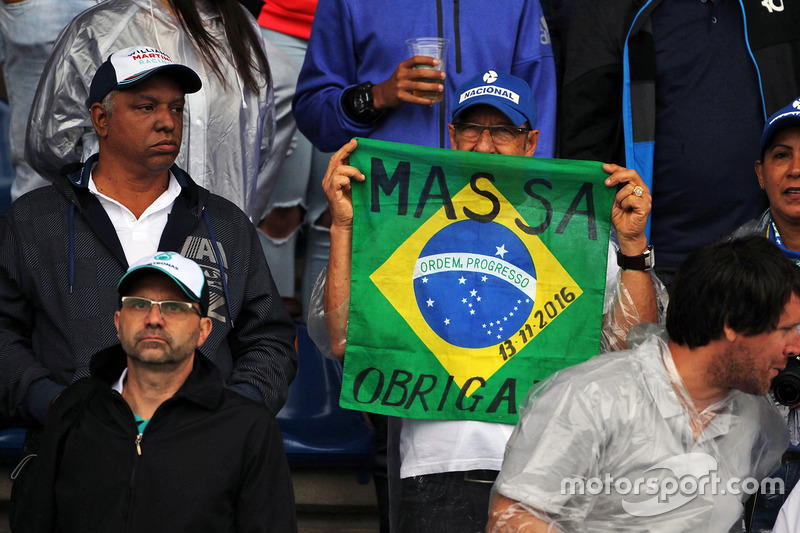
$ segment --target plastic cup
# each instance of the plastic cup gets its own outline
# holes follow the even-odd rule
[[[406,40],[409,52],[411,56],[425,56],[435,58],[439,60],[439,64],[435,67],[430,65],[418,65],[413,68],[418,69],[433,69],[443,71],[445,66],[446,50],[449,40],[436,37],[421,37]],[[433,92],[415,90],[411,93],[415,96],[430,99],[436,102],[442,102],[444,94],[440,92]],[[420,78],[413,81],[431,83],[430,79]]]

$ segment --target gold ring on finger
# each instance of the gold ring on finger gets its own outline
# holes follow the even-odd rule
[[[641,197],[643,194],[643,188],[640,186],[636,186],[633,191],[633,194],[638,197]]]

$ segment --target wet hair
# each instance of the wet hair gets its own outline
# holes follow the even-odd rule
[[[245,85],[254,93],[258,93],[261,86],[260,75],[266,80],[270,79],[269,65],[258,36],[252,27],[242,6],[235,0],[208,0],[220,15],[228,43],[221,43],[214,37],[210,35],[204,26],[196,6],[196,0],[168,0],[170,7],[199,50],[206,62],[225,85],[227,83],[218,65],[222,55],[226,55],[225,48],[230,49],[234,64]]]
[[[776,329],[783,311],[792,294],[800,296],[800,268],[787,258],[777,247],[762,236],[754,235],[740,238],[730,238],[695,250],[679,267],[671,288],[666,324],[670,339],[678,344],[692,348],[704,346],[723,335],[725,326],[748,337]]]

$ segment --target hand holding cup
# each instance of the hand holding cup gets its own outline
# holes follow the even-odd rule
[[[420,39],[408,39],[409,51],[412,57],[400,63],[390,78],[372,88],[374,108],[380,110],[396,107],[406,103],[427,106],[442,101],[444,93],[444,84],[445,74],[444,69],[445,49],[447,40],[443,39],[433,38],[437,42],[436,46],[431,46],[420,48],[411,45],[411,41],[416,41]]]
[[[416,61],[414,68],[415,70],[428,69],[432,69],[444,72],[448,39],[429,37],[422,38],[413,38],[406,41],[412,59]],[[443,91],[432,91],[428,90],[414,89],[411,94],[416,97],[425,98],[431,100],[435,103],[443,101]],[[412,81],[431,84],[432,80],[426,74],[420,72],[418,77]],[[424,61],[423,57],[436,59],[434,62]]]

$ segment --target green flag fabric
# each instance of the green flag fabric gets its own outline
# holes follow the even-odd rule
[[[598,163],[476,153],[360,139],[349,163],[367,176],[364,183],[353,182],[354,224],[349,322],[341,401],[343,407],[410,418],[478,420],[513,424],[518,420],[518,406],[530,387],[555,371],[586,360],[598,352],[603,308],[611,209],[615,191],[603,185],[607,175]]]

